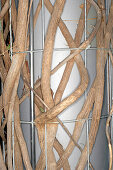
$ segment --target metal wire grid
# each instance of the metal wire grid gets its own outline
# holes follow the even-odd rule
[[[33,43],[33,5],[32,6],[30,20],[30,50],[21,52],[13,52],[12,45],[12,36],[11,17],[11,0],[9,0],[10,4],[9,15],[10,13],[10,50],[11,58],[12,60],[12,55],[16,53],[30,53],[31,65],[31,87],[33,87],[33,82],[34,82],[33,78],[34,74],[34,67],[33,54],[37,52],[43,52],[44,48],[45,34],[45,21],[44,0],[42,0],[42,34],[43,40],[42,44],[43,48],[34,50]],[[33,169],[35,168],[35,140],[34,123],[35,125],[34,118],[34,98],[32,90],[31,92],[30,102],[31,108],[31,121],[20,121],[21,124],[31,124],[31,161]],[[107,73],[107,83],[108,105],[108,109],[110,108],[112,101],[111,96],[111,78],[110,60],[109,58],[107,63],[109,63],[107,67],[107,72],[109,72],[110,74],[108,75]],[[88,158],[88,167],[87,165],[88,170],[89,170],[90,155],[89,152],[89,121],[92,120],[92,117],[87,118],[89,119],[75,120],[77,119],[69,120],[65,120],[61,122],[66,123],[70,123],[79,121],[83,121],[85,120],[87,127],[87,142],[88,154],[87,152]],[[13,152],[13,169],[15,170],[14,151],[14,115],[13,113],[12,126],[12,134]],[[85,6],[85,28],[84,35],[85,41],[87,37],[87,28],[86,7],[86,1],[88,0],[84,0]],[[46,170],[47,170],[47,145],[46,136],[47,132],[46,125],[45,123],[45,147],[46,165]],[[97,48],[95,47],[87,47],[89,48],[85,49],[85,65],[87,69],[87,50],[97,50]],[[54,51],[66,51],[75,50],[79,48],[55,48]],[[101,119],[105,119],[109,116],[107,115],[103,115],[105,116],[101,116]],[[106,4],[107,10],[108,8],[108,1],[106,1]],[[113,133],[113,128],[112,126],[111,133],[112,135]],[[52,123],[59,123],[57,122],[49,122]],[[107,11],[106,15],[108,15],[108,10]],[[85,99],[86,97],[86,91],[85,93]],[[113,119],[112,117],[112,121],[113,123]],[[4,154],[5,156],[5,152],[4,150]],[[108,50],[110,49],[105,49]],[[109,109],[108,112],[109,114]]]

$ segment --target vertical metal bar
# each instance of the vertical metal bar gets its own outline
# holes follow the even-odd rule
[[[109,106],[110,98],[109,94],[110,96],[109,91],[109,57],[107,55],[107,108],[108,110],[107,109],[109,115],[110,110],[110,106],[109,108],[110,104]],[[108,2],[109,1],[105,0],[106,14],[106,20],[108,20]]]
[[[12,142],[13,154],[13,170],[15,170],[15,159],[14,154],[15,156],[14,151],[14,111],[12,114]]]
[[[87,2],[88,1],[84,0],[85,12],[85,21],[84,34],[84,39],[86,42],[87,36]],[[87,68],[87,49],[85,49],[84,55],[86,56],[84,56],[85,58],[84,57],[85,68]],[[85,98],[86,100],[87,93],[85,89]]]
[[[109,56],[109,107],[111,111],[112,103],[112,66],[111,61]],[[113,151],[113,116],[111,116],[111,139],[112,149],[112,153]],[[112,169],[113,169],[113,168],[112,167]]]
[[[2,141],[3,153],[3,157],[5,163],[5,143],[6,142]],[[1,82],[1,92],[3,92],[3,84]],[[4,115],[3,113],[2,122],[3,124],[4,119]]]
[[[35,116],[34,111],[34,95],[32,91],[30,91],[30,113],[32,125],[31,123],[31,158],[32,168],[35,169],[35,131],[34,122],[33,124]],[[30,16],[30,52],[31,50],[30,55],[30,72],[31,80],[30,84],[33,89],[34,85],[34,53],[32,52],[34,48],[34,38],[33,23],[33,2],[32,4]]]
[[[85,28],[84,33],[84,38],[86,42],[87,36],[87,1],[85,0],[84,4],[85,2],[85,27],[84,30]],[[87,49],[85,49],[85,67],[87,67]]]
[[[110,78],[109,80],[110,84],[109,82],[110,86],[110,109],[112,105],[112,66],[111,61],[109,56],[109,66],[110,64],[109,72],[110,76],[108,77]]]
[[[47,125],[45,123],[45,153],[46,165],[46,170],[47,170]]]
[[[13,43],[12,32],[12,24],[11,26],[12,21],[12,17],[11,14],[12,16],[11,12],[11,8],[12,0],[9,0],[10,8],[9,8],[10,22],[10,26],[9,24],[10,30],[10,57],[12,61],[13,52],[13,48],[11,47],[13,47]],[[14,155],[15,157],[14,152],[14,111],[12,114],[12,143],[13,157],[13,170],[15,170],[15,159]]]
[[[105,0],[105,4],[106,14],[106,22],[108,19],[109,9],[109,5],[108,1],[110,2],[110,0],[109,0]]]
[[[10,20],[10,26],[9,24],[10,30],[10,56],[12,61],[13,50],[12,49],[13,42],[12,37],[12,28],[11,24],[12,20],[11,13],[11,6],[12,0],[9,0],[10,8],[9,7]]]
[[[86,126],[87,130],[87,150],[88,162],[88,170],[89,170],[90,166],[89,167],[90,160],[89,147],[89,123],[87,119],[86,124],[87,128]]]
[[[108,115],[110,111],[110,75],[109,70],[110,72],[110,68],[109,63],[110,65],[109,61],[109,57],[108,55],[107,64],[107,92],[108,106]]]
[[[112,77],[111,72],[112,74],[111,65],[111,60],[109,55],[108,62],[108,82],[109,90],[108,88],[109,92],[109,104],[108,102],[109,106],[109,112],[111,110],[112,102],[112,88],[111,75]]]
[[[3,159],[5,163],[5,145],[4,140],[2,144],[3,144]]]

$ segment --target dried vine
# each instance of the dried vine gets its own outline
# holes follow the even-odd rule
[[[80,149],[81,155],[79,160],[76,166],[76,170],[82,170],[85,168],[87,161],[87,142],[83,149],[78,145],[78,141],[81,135],[85,121],[89,116],[91,110],[93,110],[89,134],[89,153],[91,154],[98,131],[103,101],[104,89],[104,72],[108,53],[113,64],[112,52],[110,49],[110,41],[113,47],[113,39],[112,35],[113,31],[113,2],[111,2],[110,10],[107,23],[106,21],[104,0],[99,0],[96,4],[94,0],[87,0],[86,7],[87,5],[86,18],[92,5],[97,13],[96,24],[93,30],[87,39],[81,43],[85,25],[85,6],[83,3],[82,11],[79,20],[74,39],[72,37],[70,32],[61,18],[65,5],[66,0],[56,0],[53,7],[50,0],[44,0],[44,5],[51,15],[46,35],[42,63],[42,74],[41,79],[38,79],[34,85],[34,89],[30,87],[30,78],[29,67],[26,61],[24,53],[18,53],[28,49],[29,39],[28,26],[31,6],[33,1],[28,5],[28,0],[19,0],[18,9],[16,9],[15,0],[12,0],[12,18],[13,42],[13,51],[16,52],[13,57],[11,62],[9,51],[10,47],[8,47],[10,43],[8,38],[9,34],[9,16],[8,9],[10,8],[8,0],[2,0],[2,8],[0,12],[0,54],[1,52],[0,61],[0,76],[3,86],[3,91],[0,97],[0,136],[5,143],[7,154],[7,161],[4,163],[2,150],[0,146],[0,169],[7,170],[5,169],[13,170],[12,159],[12,133],[11,128],[13,110],[15,114],[14,118],[15,138],[14,137],[15,145],[15,165],[16,169],[23,168],[23,162],[27,170],[32,170],[32,168],[26,143],[22,131],[20,121],[20,115],[19,106],[26,98],[30,96],[30,90],[33,90],[35,101],[35,126],[37,130],[41,153],[38,161],[36,165],[37,170],[46,168],[45,147],[45,122],[47,125],[47,169],[59,169],[70,170],[70,167],[68,159],[76,145]],[[80,112],[77,116],[76,120],[82,120],[75,123],[73,134],[71,134],[62,122],[57,116],[63,112],[68,107],[78,100],[84,93],[88,87],[89,79],[87,70],[85,67],[84,62],[80,53],[90,45],[96,35],[97,50],[96,57],[97,61],[96,66],[96,75],[83,106]],[[59,27],[70,49],[71,48],[78,48],[70,51],[70,54],[51,71],[51,66],[56,32],[58,27]],[[62,100],[62,97],[71,74],[74,63],[76,63],[80,76],[80,84],[71,95]],[[53,96],[50,81],[51,77],[62,65],[66,64],[63,75],[53,98]],[[58,126],[58,124],[53,122],[58,122],[62,127],[70,138],[68,145],[65,150],[56,137]],[[112,157],[111,144],[109,132],[109,128],[112,111],[112,108],[110,114],[107,120],[106,129],[106,133],[108,141],[110,159],[109,170],[112,170]],[[25,89],[22,98],[19,99],[17,92],[17,88],[19,83],[20,74],[22,76]],[[34,29],[42,7],[42,1],[39,0],[36,11],[34,15]],[[53,147],[57,151],[59,158],[57,163],[53,151]],[[4,133],[4,129],[7,125],[7,140]],[[3,114],[5,115],[4,120],[2,120]],[[89,166],[93,169],[91,162]]]

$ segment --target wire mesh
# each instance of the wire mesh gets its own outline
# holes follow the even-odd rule
[[[42,35],[42,49],[36,49],[32,48],[32,43],[30,50],[26,51],[16,52],[12,50],[12,36],[11,19],[11,0],[10,1],[10,11],[9,9],[10,15],[10,49],[11,57],[12,59],[12,55],[18,53],[30,53],[32,55],[34,53],[39,53],[44,51],[45,32],[45,11],[44,0],[42,0]],[[62,122],[66,124],[73,123],[79,121],[85,121],[87,128],[86,126],[87,148],[88,162],[87,169],[89,170],[90,168],[90,162],[89,145],[89,121],[92,120],[92,116],[91,115],[88,119],[84,119],[80,120],[73,119],[69,120],[69,119],[64,120],[63,118]],[[34,116],[33,116],[32,116],[32,120],[28,121],[22,120],[19,122],[22,124],[31,124],[32,128],[32,139],[31,137],[32,142],[31,157],[33,169],[34,169],[36,163],[35,160],[35,147],[34,149],[35,141],[35,134],[33,128],[35,123],[34,120]],[[107,68],[109,70],[109,74],[107,78],[108,90],[107,95],[108,93],[108,106],[110,106],[111,100],[111,91],[110,93],[111,85],[111,75],[110,64],[110,60],[109,62],[108,60],[109,64]],[[47,170],[47,143],[46,139],[47,135],[47,128],[45,123],[45,148],[46,166],[46,170]],[[85,26],[84,37],[86,41],[87,35],[87,27],[86,8],[86,0],[84,0],[85,4]],[[57,52],[64,51],[69,51],[79,49],[77,48],[54,48],[53,51],[59,51]],[[87,60],[86,62],[87,56],[87,50],[96,50],[99,48],[95,47],[88,47],[88,49],[85,49],[85,56],[84,54],[85,60],[85,65],[87,69]],[[109,116],[107,115],[106,114],[101,116],[101,119],[105,119]],[[13,154],[13,169],[15,169],[14,160],[14,151]],[[34,114],[34,108],[32,106],[32,111],[31,109],[32,115],[35,115]],[[31,25],[32,29],[30,30],[31,32],[32,35],[33,33],[33,24]],[[54,124],[55,123],[59,124],[60,123],[56,121],[56,122],[47,122],[51,124],[52,123]],[[12,121],[12,128],[14,128],[13,125],[14,127],[13,121],[14,123],[14,118]],[[13,140],[13,152],[14,150],[14,138]],[[30,103],[31,101],[33,105],[34,100],[30,100]],[[100,49],[103,50],[110,50],[108,49]],[[35,73],[31,72],[32,76]],[[33,89],[33,84],[31,86]],[[33,16],[32,14],[32,18],[33,20]],[[34,67],[33,64],[32,67]],[[32,94],[33,96],[33,91]],[[86,94],[85,97],[86,99]],[[13,132],[14,133],[14,129]],[[14,134],[12,135],[14,136]],[[108,111],[109,113],[109,110]]]

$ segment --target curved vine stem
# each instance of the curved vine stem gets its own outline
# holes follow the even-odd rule
[[[26,144],[23,136],[20,123],[20,119],[19,106],[19,100],[17,96],[16,97],[14,109],[15,115],[15,120],[14,124],[16,133],[20,147],[22,155],[22,156],[24,163],[25,166],[27,168],[25,169],[32,170],[31,164],[30,161],[28,152]]]
[[[111,110],[107,119],[106,124],[106,134],[108,142],[109,152],[109,170],[112,170],[112,161],[113,157],[112,152],[112,147],[111,140],[109,132],[109,128],[112,115],[113,109],[113,105],[111,109]]]
[[[65,4],[65,0],[56,0],[55,3],[54,8],[49,24],[46,36],[44,49],[42,65],[42,74],[41,83],[42,93],[44,101],[49,107],[50,108],[52,108],[54,105],[53,97],[52,97],[50,85],[50,74],[51,66],[52,56],[54,44],[55,36],[58,24],[63,10]],[[54,139],[56,135],[57,129],[57,124],[50,125],[52,124],[47,124],[47,158],[48,156],[47,163],[48,169],[56,169],[56,161],[53,152],[53,145]],[[52,132],[51,130],[52,127]],[[52,140],[49,140],[50,139]]]
[[[78,93],[78,95],[75,99],[75,94],[73,93],[72,95],[65,99],[59,104],[46,113],[44,113],[38,116],[36,121],[46,122],[47,121],[56,117],[57,116],[65,109],[70,105],[76,100],[76,98],[80,97]],[[89,38],[81,44],[79,48],[81,49],[78,49],[73,53],[61,62],[58,66],[58,67],[62,65],[65,62],[79,54],[82,50],[83,49],[87,47],[88,46],[95,35],[96,34],[101,22],[101,12],[99,8],[95,2],[91,0],[90,2],[93,4],[97,12],[98,16],[97,23],[94,30],[91,34]],[[87,82],[85,87],[84,85],[85,89],[87,86]],[[81,89],[84,91],[82,88]],[[76,91],[75,92],[76,94]]]

